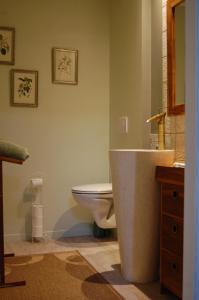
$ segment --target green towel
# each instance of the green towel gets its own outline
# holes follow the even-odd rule
[[[28,150],[25,148],[21,146],[5,140],[1,139],[0,140],[0,156],[3,156],[17,159],[22,160],[24,160],[28,158],[29,156]]]

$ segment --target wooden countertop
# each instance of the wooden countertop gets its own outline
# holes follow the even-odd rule
[[[165,183],[181,185],[184,185],[184,168],[175,167],[157,166],[156,169],[156,179],[158,182]]]

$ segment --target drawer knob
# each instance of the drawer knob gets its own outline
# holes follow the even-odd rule
[[[172,226],[172,231],[173,233],[177,233],[177,226],[178,225],[174,224]]]
[[[172,269],[175,270],[177,269],[177,267],[176,263],[172,263]]]
[[[178,192],[177,191],[173,191],[173,199],[176,199],[178,196]]]

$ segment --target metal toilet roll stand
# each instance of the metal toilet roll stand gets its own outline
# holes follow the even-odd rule
[[[25,161],[8,157],[0,156],[0,288],[12,287],[21,286],[25,285],[26,283],[25,281],[11,282],[5,282],[5,269],[4,258],[14,256],[14,253],[6,254],[4,252],[4,231],[3,212],[3,165],[3,161],[17,164],[21,164]]]

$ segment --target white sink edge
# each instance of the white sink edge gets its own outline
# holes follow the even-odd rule
[[[176,150],[173,149],[168,149],[170,150],[166,149],[162,150],[156,149],[110,149],[109,151],[124,152],[172,152]]]

